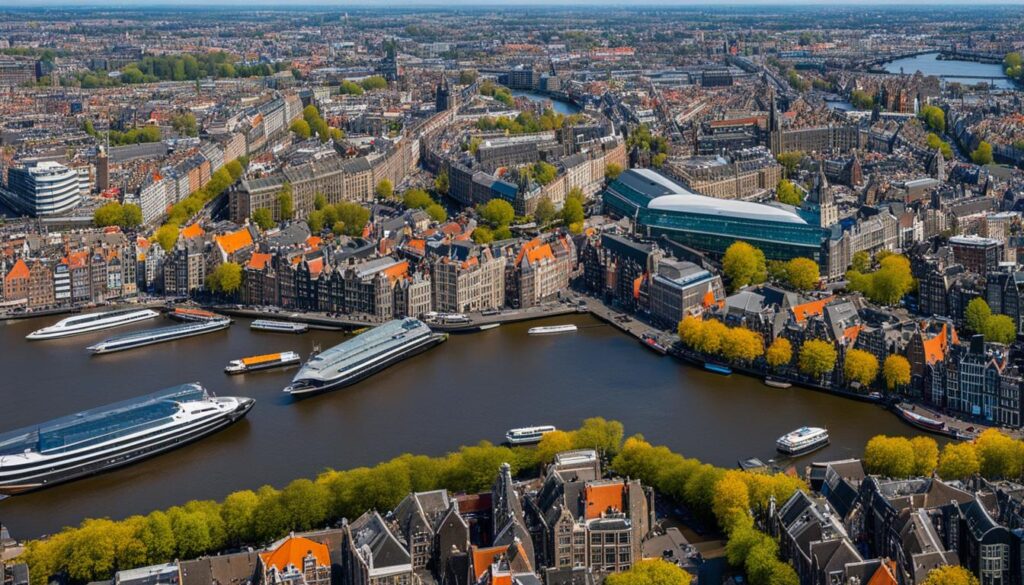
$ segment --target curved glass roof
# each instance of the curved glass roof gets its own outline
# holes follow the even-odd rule
[[[763,204],[727,199],[721,199],[693,194],[675,194],[661,196],[654,199],[648,204],[648,209],[748,219],[761,221],[807,225],[806,221],[794,212],[784,208]]]

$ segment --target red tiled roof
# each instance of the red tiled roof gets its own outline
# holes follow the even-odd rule
[[[584,493],[586,505],[585,516],[587,520],[598,518],[605,512],[610,509],[623,510],[623,485],[620,481],[611,483],[587,485]]]
[[[817,316],[822,314],[825,306],[829,304],[835,297],[831,296],[825,298],[805,303],[792,307],[792,311],[797,322],[802,322],[811,316]]]
[[[271,254],[263,253],[254,253],[251,257],[247,265],[247,268],[258,270],[263,270],[268,264],[272,258]]]
[[[18,279],[27,279],[30,275],[30,271],[23,259],[19,259],[7,274],[4,280],[8,282]]]

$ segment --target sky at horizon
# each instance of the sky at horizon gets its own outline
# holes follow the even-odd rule
[[[193,8],[202,7],[216,8],[220,7],[247,6],[266,8],[328,8],[343,9],[347,7],[358,8],[431,8],[512,7],[518,6],[577,7],[595,6],[606,7],[642,7],[705,6],[712,8],[727,5],[732,7],[799,6],[831,6],[854,7],[861,6],[901,8],[918,6],[926,7],[938,4],[948,6],[979,7],[995,5],[1024,7],[1024,0],[983,0],[979,2],[970,2],[966,0],[901,0],[897,6],[889,0],[714,0],[640,0],[636,2],[627,2],[623,0],[300,0],[296,1],[282,0],[23,0],[14,5],[7,3],[11,0],[0,0],[0,9],[49,8],[173,7],[177,6]]]

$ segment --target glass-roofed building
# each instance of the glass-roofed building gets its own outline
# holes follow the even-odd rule
[[[826,261],[823,243],[829,235],[813,219],[794,207],[781,204],[762,204],[743,201],[713,198],[693,193],[661,174],[649,169],[633,169],[625,172],[604,191],[603,200],[606,211],[613,215],[631,218],[637,232],[652,238],[664,236],[682,244],[719,258],[733,242],[742,240],[761,249],[768,259],[786,260],[798,257],[809,257],[822,264]]]

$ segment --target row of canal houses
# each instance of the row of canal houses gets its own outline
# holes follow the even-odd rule
[[[500,466],[490,492],[453,494],[444,489],[410,493],[392,510],[368,510],[353,521],[345,519],[331,527],[286,537],[261,550],[248,550],[119,571],[108,585],[196,585],[257,583],[275,585],[597,585],[608,575],[627,570],[641,559],[656,556],[695,572],[698,556],[675,527],[664,531],[654,520],[653,492],[636,480],[605,476],[596,450],[581,450],[559,453],[538,478],[515,479],[508,464]]]

